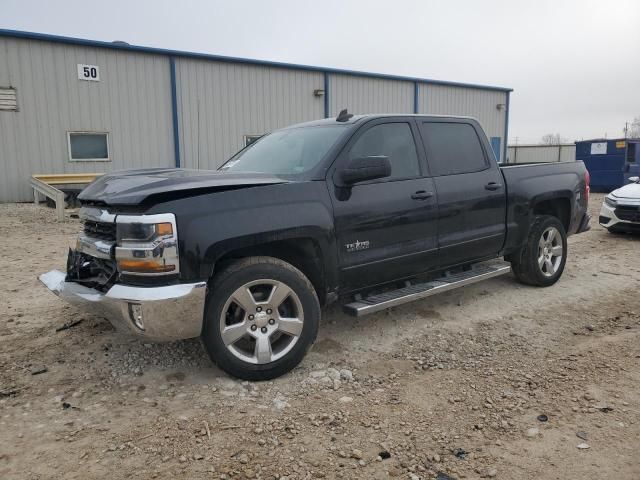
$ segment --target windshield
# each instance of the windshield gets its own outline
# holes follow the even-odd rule
[[[334,144],[345,129],[341,126],[316,126],[314,127],[305,127],[276,131],[261,138],[239,152],[221,167],[221,171],[268,173],[278,175],[295,175],[309,170],[316,166]]]

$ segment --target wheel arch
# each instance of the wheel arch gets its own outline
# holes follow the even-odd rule
[[[505,255],[505,260],[510,261],[517,259],[521,253],[523,247],[527,240],[536,217],[545,215],[549,215],[558,219],[564,228],[566,234],[570,236],[570,229],[572,221],[573,212],[572,207],[572,194],[568,191],[560,192],[548,192],[533,198],[525,209],[518,221],[518,226],[511,240],[511,246]]]
[[[327,284],[321,246],[317,239],[310,237],[298,237],[277,240],[265,241],[261,243],[233,248],[226,251],[217,258],[212,269],[210,279],[214,277],[217,273],[233,262],[245,258],[257,256],[266,256],[276,258],[286,262],[297,268],[309,279],[315,290],[321,305],[326,304],[328,297]]]
[[[542,196],[538,198],[532,203],[531,212],[531,217],[534,218],[540,215],[550,215],[559,219],[567,234],[569,233],[572,215],[571,196],[564,194],[555,196],[551,197]]]

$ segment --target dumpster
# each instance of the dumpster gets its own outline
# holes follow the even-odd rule
[[[622,186],[628,182],[628,177],[640,175],[640,139],[595,139],[583,141],[576,141],[576,160],[582,160],[590,174],[591,182],[591,190],[595,192],[609,192]]]

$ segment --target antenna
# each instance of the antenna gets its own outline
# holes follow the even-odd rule
[[[341,110],[339,114],[336,119],[337,122],[346,122],[351,118],[353,117],[353,114],[349,114],[346,108],[342,110]]]

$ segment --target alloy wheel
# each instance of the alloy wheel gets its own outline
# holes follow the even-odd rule
[[[538,264],[541,272],[547,277],[552,277],[558,270],[563,259],[564,252],[562,236],[556,227],[551,226],[544,230],[544,231],[540,238],[538,246]]]
[[[243,361],[254,364],[264,364],[273,362],[285,356],[298,341],[303,330],[304,316],[302,305],[298,295],[285,283],[270,279],[261,279],[247,283],[236,289],[224,305],[220,319],[220,332],[223,343],[232,354]]]

